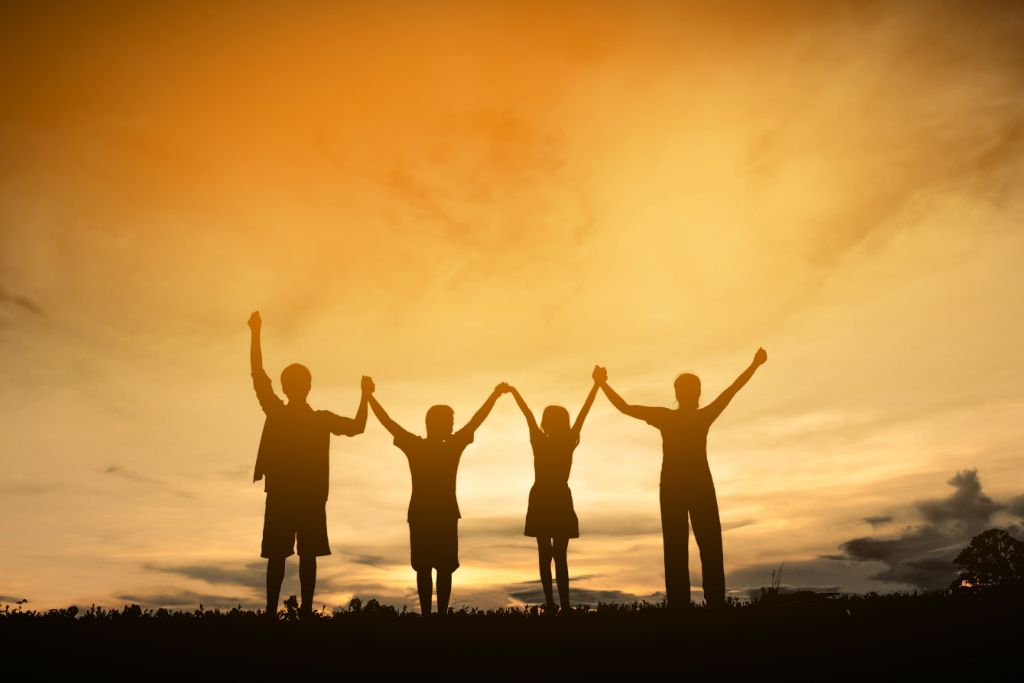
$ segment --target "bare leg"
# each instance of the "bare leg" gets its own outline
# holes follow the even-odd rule
[[[437,593],[438,615],[443,617],[447,614],[452,588],[452,572],[448,571],[443,571],[439,569],[437,572]]]
[[[431,610],[433,587],[433,581],[431,569],[417,570],[417,587],[421,609],[421,614],[425,617],[430,615]]]
[[[317,572],[317,562],[315,554],[314,556],[299,556],[299,565],[301,601],[300,612],[307,614],[311,613]]]
[[[560,602],[562,609],[567,611],[571,609],[569,590],[569,577],[567,563],[567,547],[569,542],[569,538],[559,538],[554,540],[553,545],[553,554]],[[549,587],[550,585],[550,574],[549,576]]]
[[[285,557],[275,557],[268,559],[267,567],[267,578],[266,582],[267,594],[267,603],[266,607],[267,615],[272,617],[276,617],[280,593],[285,571]]]
[[[537,539],[540,577],[545,597],[545,606],[554,606],[551,569],[552,555],[552,546],[551,539],[538,537]]]

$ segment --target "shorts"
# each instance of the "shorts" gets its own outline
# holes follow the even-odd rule
[[[326,501],[299,501],[267,495],[262,542],[261,557],[268,558],[288,557],[295,552],[296,538],[299,556],[325,556],[331,554],[326,527]]]
[[[415,571],[428,571],[432,568],[442,571],[453,572],[460,566],[458,558],[458,518],[446,520],[409,521],[410,535],[411,565]]]

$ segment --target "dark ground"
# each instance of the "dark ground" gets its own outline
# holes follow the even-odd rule
[[[720,678],[888,680],[916,676],[971,680],[1006,669],[1009,680],[1020,678],[1023,602],[1019,594],[936,594],[843,597],[787,596],[713,612],[697,607],[678,615],[652,605],[604,606],[557,617],[520,611],[464,611],[429,621],[370,603],[358,609],[275,622],[247,611],[152,612],[129,606],[120,611],[56,610],[47,613],[10,610],[0,614],[0,650],[6,671],[21,667],[35,674],[80,674],[93,671],[106,678],[256,678],[294,674],[388,678],[413,675],[453,678],[545,680],[596,676],[633,679],[661,674],[681,680],[692,674]]]

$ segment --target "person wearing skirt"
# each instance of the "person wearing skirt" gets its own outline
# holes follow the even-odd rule
[[[534,458],[535,482],[530,492],[524,535],[537,538],[540,576],[547,608],[554,608],[551,564],[554,560],[560,604],[563,611],[571,610],[567,561],[567,549],[570,538],[579,538],[579,525],[568,483],[574,449],[579,445],[582,427],[603,377],[599,377],[600,370],[595,369],[594,383],[574,423],[570,428],[568,411],[562,406],[548,406],[545,410],[539,427],[533,414],[516,388],[510,390],[527,421]]]

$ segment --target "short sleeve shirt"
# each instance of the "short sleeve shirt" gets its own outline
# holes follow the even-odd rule
[[[355,433],[354,420],[323,410],[314,410],[307,404],[285,403],[274,394],[270,378],[264,373],[253,373],[253,382],[257,397],[266,415],[253,479],[265,478],[265,491],[270,495],[298,500],[327,500],[329,484],[329,457],[330,437],[331,433],[351,435]]]
[[[458,466],[463,452],[473,440],[473,433],[461,430],[442,441],[428,439],[406,432],[395,435],[394,444],[405,453],[409,464],[412,482],[412,491],[407,518],[410,523],[456,519],[461,517],[456,495],[456,482]]]
[[[661,431],[663,443],[663,459],[661,475],[661,486],[682,484],[696,475],[710,474],[707,461],[707,437],[712,421],[712,415],[703,409],[692,411],[679,411],[666,408],[659,408],[644,420]]]

